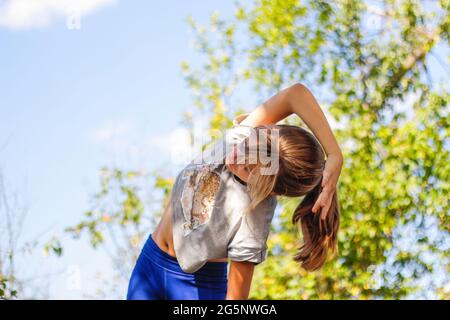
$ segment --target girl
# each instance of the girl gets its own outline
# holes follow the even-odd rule
[[[293,214],[292,223],[301,225],[303,236],[303,244],[294,258],[305,270],[316,270],[322,267],[329,254],[336,252],[336,238],[339,225],[339,207],[336,188],[343,162],[342,152],[320,107],[311,92],[302,84],[294,84],[273,96],[249,114],[236,117],[230,135],[222,142],[233,151],[217,155],[205,163],[192,162],[179,173],[172,189],[170,200],[159,223],[145,244],[133,270],[129,283],[127,299],[248,299],[254,267],[267,258],[267,240],[278,196],[304,197]],[[297,114],[311,130],[313,135],[301,127],[275,124],[293,113]],[[255,161],[250,161],[256,150],[269,150],[271,162],[267,163],[260,152]],[[257,140],[250,139],[254,132]],[[239,151],[247,151],[243,157]],[[272,144],[276,140],[276,149]],[[267,174],[269,167],[273,171]]]

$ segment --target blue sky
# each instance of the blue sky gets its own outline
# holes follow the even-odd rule
[[[97,191],[98,169],[105,165],[119,165],[123,167],[141,167],[163,170],[167,156],[159,139],[163,139],[179,126],[182,112],[191,106],[190,95],[181,76],[180,63],[184,58],[193,61],[198,59],[190,45],[192,37],[185,19],[191,13],[199,22],[206,21],[213,10],[219,10],[224,16],[232,13],[232,1],[210,2],[196,0],[192,1],[121,1],[102,7],[81,18],[81,29],[67,29],[65,15],[55,15],[46,26],[29,27],[20,29],[0,27],[1,58],[0,65],[0,166],[10,186],[23,194],[23,201],[30,207],[22,240],[30,240],[43,233],[42,240],[81,219],[83,212],[89,209],[89,196]],[[56,272],[61,275],[51,277],[50,297],[79,298],[94,289],[89,280],[96,271],[107,271],[109,261],[102,252],[86,252],[86,242],[69,241],[62,259],[48,259],[38,272]],[[81,290],[67,290],[65,269],[73,265],[80,266],[82,273]],[[32,274],[36,267],[24,267],[24,274]],[[40,261],[41,253],[35,253],[36,261]]]
[[[168,154],[167,137],[180,126],[182,112],[191,106],[191,100],[180,71],[180,61],[185,60],[195,63],[199,58],[190,45],[192,37],[185,19],[189,14],[201,22],[206,22],[213,11],[217,10],[225,17],[231,15],[234,7],[232,1],[140,1],[80,0],[81,30],[69,30],[66,25],[66,14],[54,0],[47,8],[37,8],[26,16],[17,16],[13,7],[7,17],[0,15],[0,168],[5,175],[9,186],[23,195],[23,202],[29,206],[29,212],[24,229],[23,240],[30,240],[42,235],[42,241],[79,221],[89,206],[89,197],[97,191],[98,170],[105,165],[133,168],[159,169],[163,174],[172,174],[174,168],[166,166]],[[50,298],[83,298],[87,294],[94,294],[98,282],[94,279],[98,270],[107,276],[110,272],[109,260],[103,252],[88,250],[86,240],[65,242],[65,254],[61,259],[51,258],[42,260],[41,252],[36,252],[29,258],[37,264],[21,261],[23,274],[29,275],[54,272],[49,284]],[[82,273],[81,286],[74,289],[67,283],[72,266],[78,266]],[[431,63],[436,75],[443,72],[436,62]]]

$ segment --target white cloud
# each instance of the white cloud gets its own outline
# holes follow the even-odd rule
[[[76,15],[80,17],[87,15],[102,7],[116,3],[116,0],[5,0],[0,5],[0,26],[15,29],[23,29],[47,26],[56,19],[61,17],[68,19]]]
[[[130,132],[131,126],[130,124],[125,122],[110,121],[102,126],[94,130],[91,135],[93,142],[103,142],[112,140],[118,136],[122,136]]]
[[[190,135],[188,130],[180,126],[175,128],[168,132],[158,132],[137,124],[133,121],[115,120],[109,120],[88,133],[88,139],[95,145],[104,149],[110,156],[116,160],[126,158],[125,161],[145,162],[148,159],[153,159],[174,165],[188,162],[193,155],[194,151],[191,147],[190,142]]]
[[[177,164],[184,163],[190,160],[194,151],[191,147],[190,140],[190,136],[189,132],[186,128],[180,127],[176,127],[173,131],[168,134],[163,135],[159,134],[154,134],[150,135],[146,142],[146,148],[155,149],[155,151],[164,156],[168,158],[171,164]]]

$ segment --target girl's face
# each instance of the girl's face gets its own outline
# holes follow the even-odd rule
[[[247,164],[249,163],[238,164],[237,157],[237,145],[234,145],[233,151],[229,153],[226,157],[225,162],[225,164],[230,171],[237,176],[242,180],[247,183],[248,181],[249,175],[251,171],[256,165],[257,164]],[[243,162],[242,160],[239,162]]]

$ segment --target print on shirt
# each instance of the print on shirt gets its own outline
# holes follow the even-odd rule
[[[199,166],[192,169],[186,169],[182,178],[187,180],[183,189],[181,197],[181,203],[185,220],[185,222],[183,226],[184,236],[186,236],[192,232],[195,228],[208,222],[211,217],[215,202],[215,198],[220,186],[220,175],[214,171],[214,166],[209,165]]]

